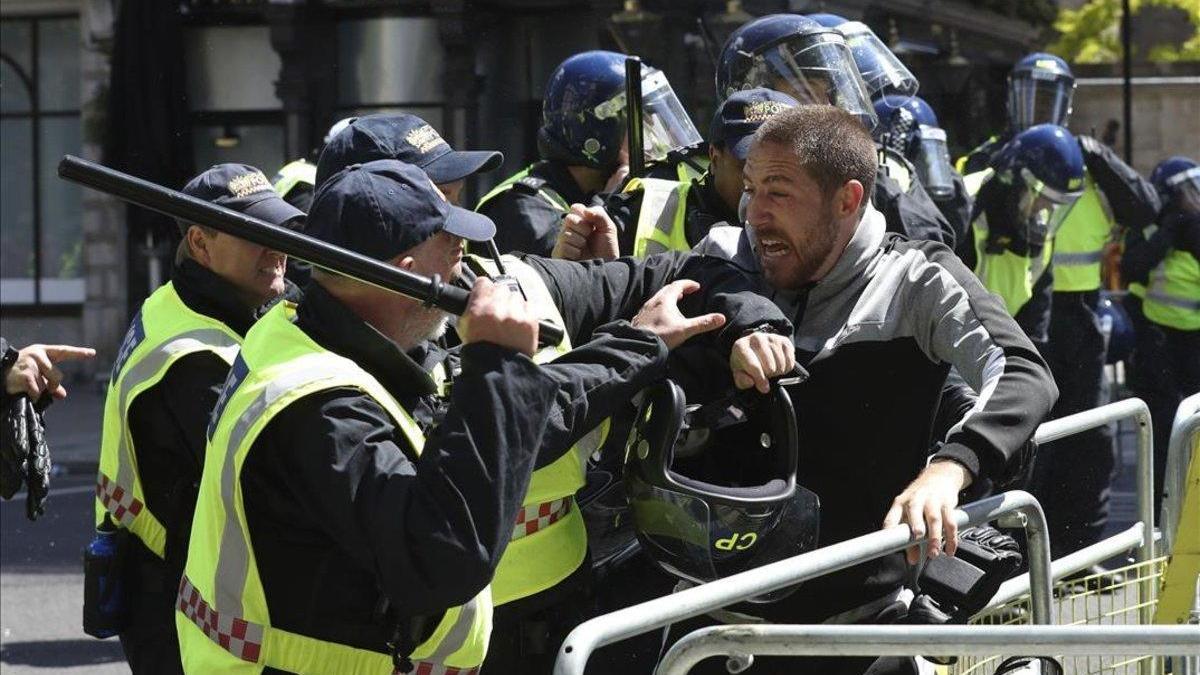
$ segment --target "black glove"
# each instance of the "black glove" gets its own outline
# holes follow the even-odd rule
[[[27,487],[26,514],[31,521],[44,513],[44,507],[49,488],[50,474],[52,466],[48,447],[45,440],[42,412],[51,400],[48,393],[35,404],[25,395],[15,397],[9,401],[4,417],[3,428],[0,432],[0,496],[6,499],[11,498],[24,482]]]
[[[971,616],[982,610],[995,594],[1002,583],[1015,573],[1020,566],[1023,558],[1018,545],[1013,538],[987,525],[965,529],[959,535],[958,549],[955,556],[940,556],[927,561],[918,580],[921,591],[931,597],[941,609],[949,615],[948,622],[965,624]]]
[[[1164,225],[1172,230],[1172,244],[1175,249],[1187,252],[1200,261],[1200,214],[1177,211],[1168,219],[1164,219]]]

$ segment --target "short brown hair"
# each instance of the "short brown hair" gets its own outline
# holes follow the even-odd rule
[[[771,143],[791,148],[797,156],[800,165],[820,187],[823,197],[827,200],[850,179],[857,180],[864,188],[864,205],[870,200],[878,165],[876,146],[870,134],[856,116],[832,105],[803,105],[780,112],[770,118],[755,132],[754,144]]]

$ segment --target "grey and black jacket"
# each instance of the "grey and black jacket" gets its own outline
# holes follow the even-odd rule
[[[924,467],[937,440],[943,443],[933,456],[957,460],[977,478],[995,478],[1004,473],[1056,401],[1058,392],[1046,363],[1003,306],[944,245],[888,233],[882,215],[869,205],[854,235],[828,276],[798,292],[766,290],[794,324],[797,358],[810,377],[789,389],[796,407],[802,444],[800,473],[803,483],[821,497],[821,546],[878,530],[892,501]],[[782,602],[751,610],[774,621],[813,622],[896,592],[906,578],[903,555],[896,554],[809,582]],[[955,367],[978,397],[940,439],[935,437],[935,421],[950,367]],[[696,251],[726,257],[749,269],[759,268],[745,229],[728,227],[714,229]]]

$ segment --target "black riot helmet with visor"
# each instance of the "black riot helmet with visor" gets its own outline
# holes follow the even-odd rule
[[[917,96],[903,97],[892,95],[886,95],[875,101],[875,109],[880,121],[874,135],[877,142],[901,154],[913,164],[923,187],[934,200],[942,201],[954,197],[954,173],[949,156],[946,133],[940,126],[935,113],[923,99]]]
[[[884,96],[905,98],[915,96],[919,88],[919,81],[911,72],[865,23],[857,21],[850,21],[836,14],[820,13],[807,16],[827,28],[833,28],[843,35],[853,55],[857,67],[872,100],[877,101]]]
[[[864,82],[855,64],[855,60],[842,34],[801,15],[776,14],[758,18],[736,29],[724,45],[718,62],[716,81],[718,97],[724,99],[735,91],[763,87],[785,93],[803,104],[832,104],[857,116],[867,129],[874,129],[877,120]]]
[[[1072,107],[1072,100],[1075,87],[1075,79],[1067,63],[1061,58],[1051,54],[1039,52],[1027,55],[1016,63],[1008,79],[1008,107],[1010,132],[1017,133],[1039,124],[1053,124],[1059,126],[1066,126]]]
[[[778,384],[768,396],[751,390],[702,406],[688,406],[682,389],[668,379],[644,391],[627,450],[624,481],[635,530],[642,548],[667,572],[689,583],[704,583],[804,553],[817,547],[820,502],[815,494],[797,484],[799,449],[796,417],[788,392]],[[772,602],[786,596],[794,587],[755,598],[759,602]]]

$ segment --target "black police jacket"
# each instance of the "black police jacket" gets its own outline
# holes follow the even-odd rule
[[[576,349],[539,369],[528,359],[493,345],[477,344],[461,347],[461,371],[451,384],[451,403],[437,427],[428,431],[425,450],[417,460],[385,412],[370,399],[354,391],[328,391],[307,396],[278,414],[257,439],[241,474],[248,523],[273,625],[323,639],[384,652],[393,619],[428,615],[433,625],[442,611],[470,599],[490,579],[508,541],[532,468],[549,463],[645,385],[664,374],[665,348],[659,339],[615,319],[633,316],[644,300],[665,284],[687,273],[708,289],[705,310],[725,312],[734,327],[714,339],[732,344],[736,330],[763,324],[790,331],[788,320],[750,293],[732,293],[749,283],[738,270],[720,261],[685,255],[642,261],[579,263],[527,257],[526,261],[542,275],[559,308]],[[316,285],[309,285],[297,310],[297,326],[325,348],[354,360],[375,377],[406,407],[434,391],[434,384],[419,364]],[[376,611],[387,597],[388,616]]]
[[[913,171],[911,185],[907,191],[903,190],[897,181],[886,174],[882,163],[876,175],[871,203],[884,216],[888,231],[904,235],[911,239],[940,242],[953,249],[956,242],[956,230],[950,223],[922,186]]]
[[[504,192],[487,201],[478,211],[496,222],[495,243],[502,253],[520,252],[548,257],[552,253],[565,211],[554,205],[538,192],[544,189],[557,194],[569,205],[575,203],[588,203],[591,197],[580,189],[564,163],[551,160],[543,160],[534,164],[526,177]]]

